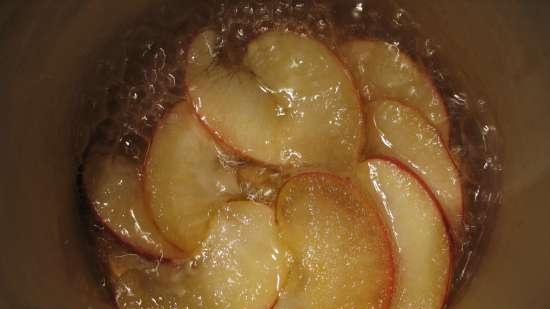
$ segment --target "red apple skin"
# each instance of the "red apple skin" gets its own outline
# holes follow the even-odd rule
[[[214,141],[218,146],[229,154],[234,155],[240,158],[239,153],[231,148],[215,135],[195,111],[195,108],[193,107],[191,98],[185,93],[185,97],[179,102],[175,104],[169,109],[164,112],[163,116],[156,124],[151,136],[155,136],[160,125],[165,122],[165,119],[178,104],[190,104],[191,108],[192,116],[196,118],[196,122]],[[146,206],[152,214],[151,198],[149,190],[146,189],[146,181],[142,181],[142,190]],[[140,168],[141,173],[145,176],[146,166],[150,159],[149,160],[151,154],[150,150],[152,142],[149,144],[144,157],[145,158]],[[168,237],[164,237],[166,241],[176,248],[180,249],[185,255],[187,259],[193,254],[192,253],[183,251],[178,244],[172,241]],[[227,198],[226,202],[242,200],[243,199],[238,196]],[[163,231],[156,221],[154,219],[153,222],[159,231]],[[173,263],[177,261],[167,261]],[[197,35],[202,32],[197,32]]]
[[[171,257],[158,255],[138,246],[132,244],[132,242],[120,235],[105,222],[96,209],[85,192],[83,195],[83,201],[90,211],[93,220],[99,224],[107,235],[115,240],[120,245],[124,248],[135,253],[149,261],[171,264],[176,264],[188,257],[188,255],[183,252],[179,255]],[[91,155],[92,147],[88,147],[85,151],[84,157],[86,158]],[[79,177],[79,182],[84,188],[84,174],[83,171]],[[175,248],[177,247],[166,239],[162,239]]]
[[[146,269],[153,270],[158,267],[157,261],[148,261],[128,250],[120,244],[109,234],[101,230],[97,230],[93,235],[92,241],[97,254],[100,258],[97,266],[101,268],[105,274],[110,274],[105,279],[107,279],[106,283],[109,291],[109,295],[114,306],[118,308],[119,303],[117,297],[118,292],[116,286],[121,287],[121,285],[116,283],[115,277],[120,277],[116,274],[122,274],[129,270],[137,270],[141,271]],[[123,260],[124,263],[119,262],[114,264],[122,266],[123,272],[118,271],[118,267],[112,267],[110,261],[113,256],[124,257],[130,255],[135,256],[128,264],[128,259]],[[281,282],[284,282],[286,273],[286,266],[284,255],[281,253],[282,264],[279,264],[281,272],[279,272]],[[264,308],[270,308],[277,302],[277,293],[272,293],[273,297],[269,297],[269,304],[266,304]],[[173,264],[167,265],[165,264],[161,267],[181,267],[181,265]],[[250,203],[250,201],[241,199],[242,202]],[[183,264],[188,266],[189,259]],[[188,278],[179,276],[185,281]],[[270,210],[270,214],[274,215],[274,211]],[[269,208],[265,205],[259,205],[262,207]],[[277,240],[277,233],[273,234]],[[188,275],[193,273],[193,269]],[[275,292],[278,290],[271,290]]]
[[[124,248],[135,253],[149,261],[154,262],[158,262],[168,264],[176,264],[180,261],[184,260],[188,256],[182,252],[182,257],[171,258],[173,257],[160,256],[143,249],[137,246],[132,245],[128,240],[122,237],[110,227],[104,223],[102,219],[93,207],[91,203],[87,202],[92,209],[92,213],[94,221],[98,222],[103,228],[107,234],[111,237],[119,244]],[[167,240],[167,242],[172,243]]]
[[[393,249],[393,242],[390,237],[389,229],[382,219],[378,210],[370,204],[369,199],[364,194],[364,193],[353,185],[351,178],[343,177],[330,173],[315,171],[307,172],[293,176],[288,179],[282,184],[281,188],[285,186],[292,179],[305,176],[317,176],[330,177],[349,189],[348,190],[357,196],[361,200],[365,201],[364,205],[373,211],[376,215],[377,226],[383,231],[384,237],[383,242],[389,253],[389,257],[392,262],[388,271],[391,277],[389,280],[389,285],[387,288],[387,297],[383,301],[382,309],[387,309],[391,308],[396,282],[396,269],[395,260]],[[272,308],[274,308],[278,301],[278,298],[273,305]],[[278,197],[274,204],[277,205],[279,197]],[[277,225],[277,214],[275,218]]]
[[[466,205],[464,199],[465,190],[463,185],[464,181],[461,171],[457,162],[456,162],[449,149],[449,146],[444,143],[444,148],[452,163],[457,173],[460,180],[461,216],[461,227],[464,228],[465,226],[465,218],[464,214],[467,212]],[[406,167],[403,163],[396,158],[390,156],[384,155],[375,154],[367,155],[367,159],[384,158],[400,166]],[[400,104],[417,112],[419,116],[423,118],[426,122],[431,123],[417,108],[401,101],[397,100],[391,100]],[[416,178],[422,180],[420,181],[425,188],[430,194],[432,198],[436,197],[431,188],[421,178],[416,172],[412,171]],[[452,241],[456,244],[464,240],[464,230],[458,232],[458,236],[451,232],[452,237]],[[450,232],[454,230],[450,228],[450,224],[446,216],[444,216],[445,223]],[[442,136],[440,131],[436,129],[436,133],[442,141],[445,141]],[[438,204],[441,210],[443,209],[440,202]],[[407,167],[407,170],[411,170],[411,169]]]
[[[142,181],[141,191],[142,189],[145,205],[151,214],[152,214],[151,202],[150,203],[151,198],[148,192],[149,191],[145,189],[146,184],[145,181]],[[144,174],[146,165],[149,160],[150,152],[150,143],[145,155],[145,159],[141,167],[140,168],[141,173]],[[153,132],[152,136],[155,136],[155,134],[158,128],[158,126],[166,116],[167,115],[169,114],[169,111],[166,111],[162,118],[157,124],[154,129]],[[180,249],[181,250],[178,245],[166,237],[165,240],[169,243],[175,247]],[[154,225],[156,226],[159,231],[161,231],[161,229],[156,220],[152,220]],[[190,253],[186,252],[184,253],[188,256],[190,256]]]
[[[160,125],[164,122],[165,118],[169,115],[171,110],[174,109],[177,104],[186,104],[188,99],[187,100],[187,96],[183,101],[183,103],[177,103],[168,110],[166,110],[160,120],[156,123],[151,136],[155,136]],[[145,202],[147,208],[151,214],[153,213],[151,203],[151,196],[146,188],[146,184],[143,180],[141,188]],[[150,142],[145,153],[145,158],[140,168],[140,172],[145,175],[146,166],[150,159],[149,160],[151,153],[150,149],[152,144]],[[181,250],[178,245],[166,237],[166,241]],[[160,227],[157,222],[153,218],[153,222],[159,231],[161,231]],[[188,252],[185,253],[189,256],[191,254]]]
[[[217,143],[221,145],[230,152],[243,159],[254,164],[262,165],[278,171],[282,170],[286,167],[261,161],[249,155],[228,141],[224,139],[222,135],[216,129],[209,125],[202,115],[199,112],[197,107],[193,103],[193,98],[188,98],[188,103],[192,105],[192,109],[199,121],[210,134],[215,139]],[[361,157],[366,141],[366,135],[364,131],[365,115],[365,109],[362,98],[358,89],[357,84],[351,73],[340,56],[324,44],[321,44],[337,61],[354,88],[354,96],[358,99],[354,100],[359,103],[357,108],[360,110],[360,114],[362,125],[358,132],[359,140],[359,144],[357,148],[356,160],[355,164],[357,164],[361,161]],[[190,41],[193,42],[195,38],[204,32],[212,29],[204,28],[194,33]],[[187,82],[184,82],[184,88],[186,93],[189,94],[189,87]],[[258,34],[250,40],[249,44],[255,41],[261,34]],[[302,34],[298,32],[290,30],[289,32],[300,36]],[[308,37],[321,43],[323,43],[314,38]],[[189,43],[187,55],[191,47]]]
[[[408,53],[403,51],[399,54],[411,62],[416,64],[417,68],[420,72],[426,79],[429,83],[439,101],[443,103],[442,106],[444,108],[446,119],[450,121],[448,105],[445,102],[434,80],[431,75],[427,70],[425,66],[420,64],[416,61],[414,61]],[[385,42],[379,39],[373,38],[368,38],[364,41],[377,42]],[[389,97],[386,99],[394,100],[393,98]]]
[[[449,223],[447,219],[444,214],[442,206],[426,183],[413,171],[407,166],[398,160],[394,158],[386,156],[372,156],[367,160],[380,160],[384,161],[389,162],[409,174],[418,181],[418,182],[428,194],[433,202],[437,207],[442,220],[444,223],[446,231],[448,235],[452,235]],[[450,248],[450,255],[448,268],[449,270],[449,276],[447,282],[447,287],[443,299],[442,303],[439,307],[443,309],[447,303],[450,292],[452,285],[454,269],[455,257],[458,248],[453,238],[449,237],[448,239]]]
[[[90,206],[94,219],[102,225],[107,233],[125,248],[135,252],[150,261],[159,261],[165,263],[177,263],[177,261],[169,258],[156,256],[156,255],[141,251],[139,248],[133,246],[121,237],[110,228],[104,224],[98,214],[92,206]],[[230,149],[233,153],[246,158],[248,161],[263,165],[266,163],[253,159],[255,158],[248,157],[238,149],[229,144],[212,128],[202,120],[198,122],[205,128],[218,143]],[[378,159],[388,161],[398,166],[402,169],[412,174],[415,178],[423,187],[438,206],[441,212],[441,206],[430,189],[422,179],[401,162],[391,157],[381,156],[373,156],[368,159]],[[342,183],[350,187],[357,194],[362,195],[364,194],[349,184],[350,179],[332,175],[336,179]],[[386,232],[386,241],[389,246],[392,242],[388,236],[388,229],[379,217],[379,224],[383,227]],[[347,68],[345,68],[347,74],[351,79],[356,90],[357,88],[357,82],[352,78]],[[317,172],[307,172],[307,174],[317,175],[321,174],[325,176],[328,174]],[[449,294],[452,278],[449,278],[447,292]],[[196,116],[199,120],[201,116],[193,106],[193,108]],[[442,217],[448,230],[448,220],[442,215]],[[337,58],[344,68],[345,67],[340,57],[338,55]],[[114,294],[111,295],[113,303],[116,303]],[[281,169],[281,166],[273,165],[272,168]],[[451,259],[450,266],[453,266],[454,254]],[[276,300],[269,308],[273,308],[277,302]],[[389,308],[391,304],[390,300],[385,307]],[[411,108],[418,110],[413,106],[407,105],[401,102]],[[434,88],[436,87],[431,78],[430,79]],[[86,197],[86,204],[91,204]],[[358,89],[355,94],[360,97]],[[450,239],[453,248],[455,243]],[[202,31],[198,31],[195,35],[199,35]],[[364,108],[361,104],[360,108],[363,112]],[[366,39],[368,40],[377,41],[377,39]],[[191,100],[185,103],[192,104]],[[394,273],[395,267],[390,271]],[[441,305],[442,309],[445,304],[445,302]],[[362,138],[362,144],[364,144],[364,138]],[[148,148],[145,156],[148,156]],[[392,99],[390,96],[386,99]],[[448,109],[445,103],[446,111]],[[394,278],[392,276],[392,283]]]
[[[369,156],[368,160],[380,160],[387,161],[395,165],[401,169],[412,175],[421,185],[426,191],[432,200],[434,201],[438,208],[446,227],[447,231],[450,232],[451,230],[448,220],[444,214],[444,212],[440,202],[437,199],[437,198],[431,189],[422,178],[418,176],[415,172],[403,163],[397,159],[389,156],[377,155]],[[450,240],[453,246],[455,246],[455,240],[451,238]]]
[[[424,66],[413,60],[409,54],[401,50],[400,56],[402,56],[412,63],[416,64],[416,67],[421,74],[429,84],[433,90],[433,92],[441,104],[443,108],[445,118],[448,122],[451,128],[451,123],[449,115],[449,108],[442,96],[434,80],[431,75]],[[377,43],[389,43],[381,39],[375,38],[364,38],[360,39],[355,39],[348,42],[345,44],[355,41],[363,41]],[[443,135],[443,133],[438,131],[444,142],[445,140],[446,145],[451,145],[452,140],[451,131],[449,127],[447,134]],[[401,102],[403,103],[400,98],[396,98],[389,96],[384,96],[376,99],[377,100],[389,100]],[[421,115],[423,115],[421,111],[417,108],[408,104],[404,104],[420,112]],[[357,90],[359,88],[357,80],[354,84]],[[341,60],[342,64],[344,64],[347,70],[347,65],[345,65],[345,61]],[[342,56],[339,56],[339,59],[342,59]],[[433,122],[428,120],[430,124]],[[362,95],[359,96],[363,97]],[[360,93],[359,89],[358,91]]]

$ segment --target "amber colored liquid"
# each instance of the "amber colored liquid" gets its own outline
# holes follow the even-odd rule
[[[482,250],[487,228],[495,208],[500,203],[499,178],[501,168],[498,155],[498,135],[482,108],[486,103],[470,93],[465,93],[454,85],[452,75],[446,73],[445,64],[438,60],[437,43],[422,35],[422,26],[418,24],[399,6],[384,0],[370,1],[326,1],[288,0],[262,1],[247,0],[227,2],[223,5],[211,0],[191,5],[176,1],[167,2],[154,8],[113,46],[115,53],[100,64],[105,76],[104,83],[90,92],[90,99],[98,108],[100,121],[94,138],[101,141],[106,147],[139,161],[143,160],[155,126],[166,110],[183,99],[186,94],[183,87],[184,67],[187,46],[195,33],[205,27],[216,29],[223,34],[223,61],[232,64],[238,63],[247,43],[260,33],[273,29],[289,29],[310,35],[332,48],[350,38],[359,37],[380,38],[395,44],[428,69],[447,105],[452,125],[451,152],[460,165],[466,204],[466,239],[456,246],[456,252],[452,300],[475,273],[476,265],[482,255]],[[92,232],[97,233],[98,229],[93,227]],[[259,193],[252,190],[249,194]]]

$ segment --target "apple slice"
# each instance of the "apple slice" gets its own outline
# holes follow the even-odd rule
[[[249,158],[273,166],[325,166],[330,169],[348,169],[357,162],[363,139],[363,123],[359,96],[349,75],[335,55],[321,43],[309,38],[288,32],[268,32],[261,35],[249,44],[241,67],[231,67],[221,63],[216,46],[216,33],[206,30],[195,38],[189,50],[186,72],[186,83],[196,111],[204,123],[226,144]]]
[[[270,308],[276,301],[281,282],[285,280],[287,272],[287,263],[284,251],[280,248],[274,217],[274,211],[265,205],[247,201],[239,201],[226,204],[217,210],[211,220],[208,235],[196,257],[186,263],[175,265],[157,265],[140,260],[134,255],[112,249],[106,254],[107,266],[110,271],[110,277],[118,306],[122,309],[131,308],[236,308],[263,309]]]
[[[187,253],[193,253],[200,243],[206,236],[210,214],[226,200],[240,192],[235,173],[232,169],[224,167],[218,158],[218,148],[214,141],[206,130],[196,118],[188,101],[175,106],[160,123],[154,135],[147,159],[146,166],[145,189],[152,211],[154,219],[162,232],[169,240]]]
[[[383,99],[391,99],[404,102],[418,109],[438,129],[446,144],[448,145],[450,129],[446,106],[428,74],[409,57],[394,44],[376,40],[354,40],[342,46],[339,50],[344,62],[348,66],[357,82],[363,96],[367,102]]]
[[[453,235],[456,239],[460,239],[463,231],[463,207],[462,186],[459,173],[443,141],[435,128],[416,110],[398,102],[392,101],[377,101],[369,104],[366,110],[367,118],[367,153],[374,156],[378,155],[392,157],[402,162],[412,170],[425,182],[441,204],[445,217],[449,224]]]
[[[394,269],[392,251],[387,232],[376,208],[370,206],[360,192],[344,179],[326,173],[307,173],[292,177],[281,189],[277,200],[276,209],[281,237],[292,258],[288,278],[275,308],[279,309],[286,308],[388,308],[392,298]]]
[[[103,153],[92,147],[84,165],[83,181],[88,201],[92,207],[92,211],[101,223],[120,241],[134,250],[151,259],[161,259],[176,260],[184,257],[184,253],[166,240],[153,221],[152,215],[144,202],[140,172],[138,164],[123,156]]]
[[[385,213],[386,221],[392,232],[394,241],[394,257],[396,261],[396,285],[392,305],[394,309],[407,308],[440,309],[445,304],[451,277],[451,261],[452,257],[450,239],[440,207],[435,198],[425,188],[423,183],[404,165],[385,159],[372,159],[358,165],[357,174],[363,189]]]

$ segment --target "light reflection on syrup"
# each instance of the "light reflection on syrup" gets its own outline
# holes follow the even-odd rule
[[[418,34],[418,25],[403,9],[381,1],[353,1],[347,4],[339,3],[319,3],[311,1],[242,1],[237,4],[226,4],[220,7],[208,3],[208,9],[198,8],[204,13],[183,21],[175,14],[153,18],[150,26],[143,27],[128,36],[125,42],[128,50],[123,77],[106,85],[105,97],[94,98],[94,104],[111,106],[105,113],[103,140],[111,142],[111,147],[138,162],[143,160],[156,124],[165,112],[184,97],[185,91],[182,87],[184,73],[182,63],[186,57],[186,47],[190,39],[190,34],[207,24],[214,25],[222,34],[221,43],[229,47],[229,62],[240,57],[232,55],[242,53],[242,47],[252,38],[271,29],[284,27],[313,36],[332,48],[338,43],[352,37],[373,37],[385,40],[411,54],[414,60],[424,64],[436,81],[450,112],[453,129],[451,143],[451,152],[460,166],[467,201],[466,226],[467,238],[460,245],[454,284],[454,290],[458,290],[474,274],[475,266],[480,257],[477,252],[494,208],[501,203],[499,182],[502,166],[498,155],[499,139],[498,133],[485,109],[486,102],[453,86],[452,76],[448,77],[439,68],[437,43]],[[250,199],[261,201],[271,201],[285,172],[279,172],[272,184],[250,179],[240,184]],[[275,107],[275,112],[282,117],[287,115],[293,101],[297,99],[293,89],[280,89],[288,99],[288,104]],[[220,150],[219,160],[226,166],[241,166],[245,161],[225,156]],[[299,160],[299,155],[288,149],[288,161]],[[361,90],[367,98],[370,92],[368,88]],[[110,101],[115,103],[105,104],[96,101]],[[265,92],[274,91],[266,87]],[[292,117],[304,117],[298,114]]]

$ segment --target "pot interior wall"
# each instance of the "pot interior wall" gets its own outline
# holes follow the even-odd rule
[[[130,5],[122,1],[30,1],[26,3],[11,2],[0,8],[0,12],[12,11],[10,15],[2,16],[1,22],[0,65],[3,71],[0,75],[2,116],[0,165],[3,172],[0,181],[0,239],[3,245],[0,261],[0,308],[40,308],[113,308],[107,295],[101,292],[86,248],[76,205],[77,200],[76,177],[79,154],[87,133],[82,117],[87,109],[81,95],[82,83],[88,80],[86,73],[93,72],[108,42],[130,25],[145,7],[147,1],[137,0]]]
[[[40,1],[18,4],[0,4],[0,87],[0,103],[3,118],[0,133],[0,223],[0,239],[4,247],[0,259],[0,308],[110,308],[108,296],[101,292],[78,227],[77,196],[75,181],[79,152],[87,134],[85,120],[82,116],[84,102],[78,91],[92,66],[96,64],[106,43],[130,25],[148,7],[145,0],[133,0],[130,5],[123,1]],[[422,25],[422,29],[440,45],[445,64],[450,69],[460,73],[460,82],[475,89],[488,102],[504,139],[503,154],[505,172],[503,188],[503,202],[477,274],[454,308],[550,309],[550,297],[547,292],[550,285],[550,246],[546,245],[550,236],[547,220],[550,216],[550,208],[545,207],[550,178],[550,112],[548,101],[550,78],[550,21],[550,4],[542,1],[454,1],[402,0],[402,4]]]
[[[503,161],[504,171],[502,205],[499,209],[478,270],[462,299],[456,304],[456,308],[499,308],[508,309],[531,308],[550,308],[550,297],[547,292],[550,285],[550,247],[542,244],[548,243],[550,228],[547,222],[550,212],[546,196],[550,183],[550,106],[549,102],[550,88],[550,18],[550,3],[540,1],[440,1],[402,1],[408,11],[420,21],[428,36],[441,44],[441,54],[445,64],[451,70],[461,74],[460,78],[466,89],[473,88],[486,100],[495,117],[503,140]]]

